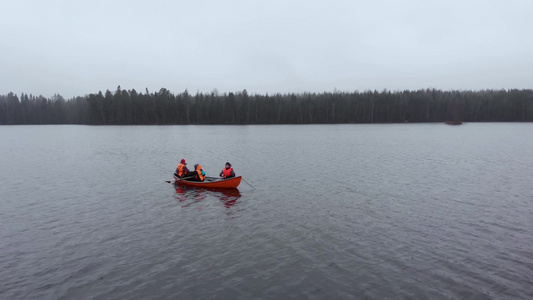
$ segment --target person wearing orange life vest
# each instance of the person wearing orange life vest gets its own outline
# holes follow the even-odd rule
[[[226,162],[225,167],[221,172],[219,176],[224,178],[228,178],[235,177],[235,174],[233,169],[230,163],[228,162]]]
[[[206,174],[201,165],[197,164],[196,163],[194,167],[195,169],[196,170],[190,173],[189,174],[190,178],[186,178],[189,180],[194,181],[204,181]]]
[[[186,166],[186,161],[185,159],[181,159],[180,163],[177,168],[175,174],[178,178],[182,178],[187,176],[188,175],[190,171],[189,170]]]

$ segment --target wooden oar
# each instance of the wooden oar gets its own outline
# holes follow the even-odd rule
[[[248,184],[248,185],[254,189],[256,188],[253,186],[245,180],[243,179],[242,179],[244,182]]]

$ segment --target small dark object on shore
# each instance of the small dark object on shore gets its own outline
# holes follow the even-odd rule
[[[461,125],[464,124],[460,121],[446,121],[445,123],[448,125]]]

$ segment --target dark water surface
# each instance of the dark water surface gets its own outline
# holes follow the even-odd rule
[[[449,126],[441,124],[259,126],[0,126],[0,299],[271,299],[532,299],[533,290],[533,124],[488,124]],[[256,189],[243,182],[237,191],[178,189],[166,182],[182,157],[191,165],[201,162],[209,176],[217,176],[226,161],[232,161],[235,171]]]

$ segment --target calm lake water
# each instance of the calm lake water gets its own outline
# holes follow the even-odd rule
[[[5,299],[350,299],[529,299],[533,298],[533,124],[514,123],[452,126],[437,124],[255,126],[0,126],[0,298]],[[181,158],[186,158],[190,166],[200,162],[209,176],[217,176],[227,160],[244,179],[238,190],[220,191],[178,188],[167,182]]]

